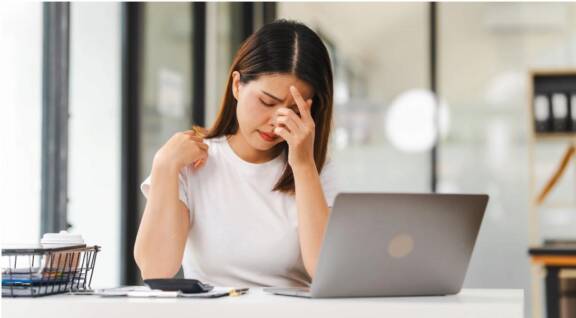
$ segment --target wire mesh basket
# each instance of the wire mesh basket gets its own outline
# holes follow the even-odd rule
[[[100,250],[100,246],[72,245],[35,245],[29,246],[2,248],[2,297],[35,297],[62,293],[91,291],[90,287],[97,254]]]

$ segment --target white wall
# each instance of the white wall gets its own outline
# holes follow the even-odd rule
[[[121,90],[121,8],[119,3],[71,3],[70,90],[69,155],[69,199],[68,214],[69,222],[73,225],[72,232],[81,233],[88,244],[100,245],[102,250],[97,259],[92,287],[119,285],[120,271],[120,228],[121,212],[120,208]]]
[[[37,242],[39,238],[40,226],[41,151],[42,85],[42,3],[11,3],[0,3],[0,200],[2,239],[1,244]]]
[[[430,166],[429,152],[403,152],[393,147],[385,137],[384,130],[387,111],[391,103],[399,94],[408,90],[428,87],[428,54],[426,50],[427,36],[427,3],[372,3],[280,2],[278,8],[278,17],[301,21],[329,40],[338,52],[339,63],[334,68],[335,93],[333,141],[344,139],[346,146],[335,146],[333,153],[340,189],[344,191],[356,191],[425,192],[429,190]],[[344,69],[344,65],[359,79],[349,81],[350,100],[338,102],[341,91],[338,79],[349,76]]]

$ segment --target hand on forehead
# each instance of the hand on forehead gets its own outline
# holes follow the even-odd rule
[[[305,100],[313,97],[313,88],[307,83],[290,74],[273,74],[269,75],[265,75],[259,78],[257,89],[263,94],[272,100],[277,103],[284,103],[288,106],[295,106],[296,103],[290,90],[290,86],[294,86],[303,98]]]

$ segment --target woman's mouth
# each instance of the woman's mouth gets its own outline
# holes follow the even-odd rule
[[[277,137],[278,136],[266,133],[259,131],[258,132],[261,138],[265,141],[269,142],[273,142]]]

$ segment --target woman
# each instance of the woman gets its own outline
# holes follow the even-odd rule
[[[213,126],[203,138],[196,130],[177,133],[164,144],[155,155],[150,176],[141,186],[147,202],[135,243],[134,256],[144,279],[174,277],[182,264],[185,276],[220,286],[308,286],[314,275],[330,209],[336,193],[335,182],[326,158],[332,116],[333,88],[332,70],[328,53],[320,38],[305,25],[293,21],[279,20],[264,26],[245,41],[234,58],[220,112]]]

